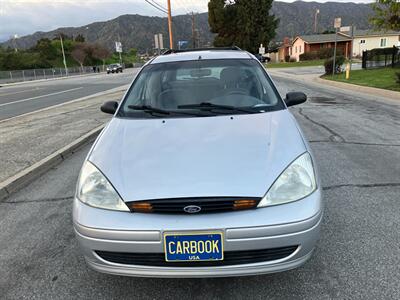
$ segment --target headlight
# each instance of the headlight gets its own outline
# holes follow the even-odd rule
[[[289,165],[274,183],[259,203],[258,207],[262,207],[286,203],[298,200],[307,196],[314,192],[316,188],[316,180],[312,160],[310,154],[306,152]]]
[[[83,165],[78,182],[76,194],[78,199],[84,203],[94,207],[113,210],[125,211],[129,211],[129,209],[120,197],[113,187],[105,177],[93,164],[87,161]]]

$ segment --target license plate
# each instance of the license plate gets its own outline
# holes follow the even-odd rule
[[[187,261],[191,262],[200,261],[212,261],[223,260],[223,236],[221,232],[206,232],[202,233],[195,233],[191,234],[185,233],[164,233],[164,249],[166,261],[177,262]]]

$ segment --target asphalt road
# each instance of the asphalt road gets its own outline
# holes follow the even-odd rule
[[[5,119],[41,109],[46,107],[55,105],[73,100],[124,85],[128,84],[133,80],[133,76],[137,69],[125,69],[124,73],[106,75],[108,74],[103,73],[96,75],[74,77],[56,80],[52,80],[36,82],[31,82],[9,86],[4,86],[0,88],[0,120]]]
[[[83,149],[27,187],[0,204],[0,298],[11,299],[192,299],[400,299],[400,206],[399,202],[400,188],[400,103],[367,97],[359,97],[353,93],[322,88],[308,83],[297,83],[290,79],[275,78],[281,94],[294,90],[305,91],[310,98],[309,102],[292,109],[311,144],[321,173],[324,199],[326,205],[321,237],[313,257],[301,268],[282,273],[241,278],[193,279],[144,279],[104,275],[88,269],[79,251],[73,232],[71,220],[72,197],[79,169],[89,148]]]

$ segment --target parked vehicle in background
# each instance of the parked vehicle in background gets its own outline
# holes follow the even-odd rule
[[[260,62],[265,63],[267,60],[264,56],[258,53],[254,54],[255,58],[256,56],[257,58]]]
[[[112,64],[108,66],[107,67],[107,74],[113,73],[117,73],[121,72],[121,73],[123,72],[123,68],[121,64],[117,63],[118,64]]]

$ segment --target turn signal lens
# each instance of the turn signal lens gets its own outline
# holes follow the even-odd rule
[[[242,200],[235,200],[233,206],[234,209],[236,210],[240,210],[253,208],[257,205],[257,201],[255,200],[250,200],[244,199]]]
[[[137,212],[147,213],[152,212],[152,208],[153,210],[151,203],[145,202],[134,202],[129,206],[132,211]]]

